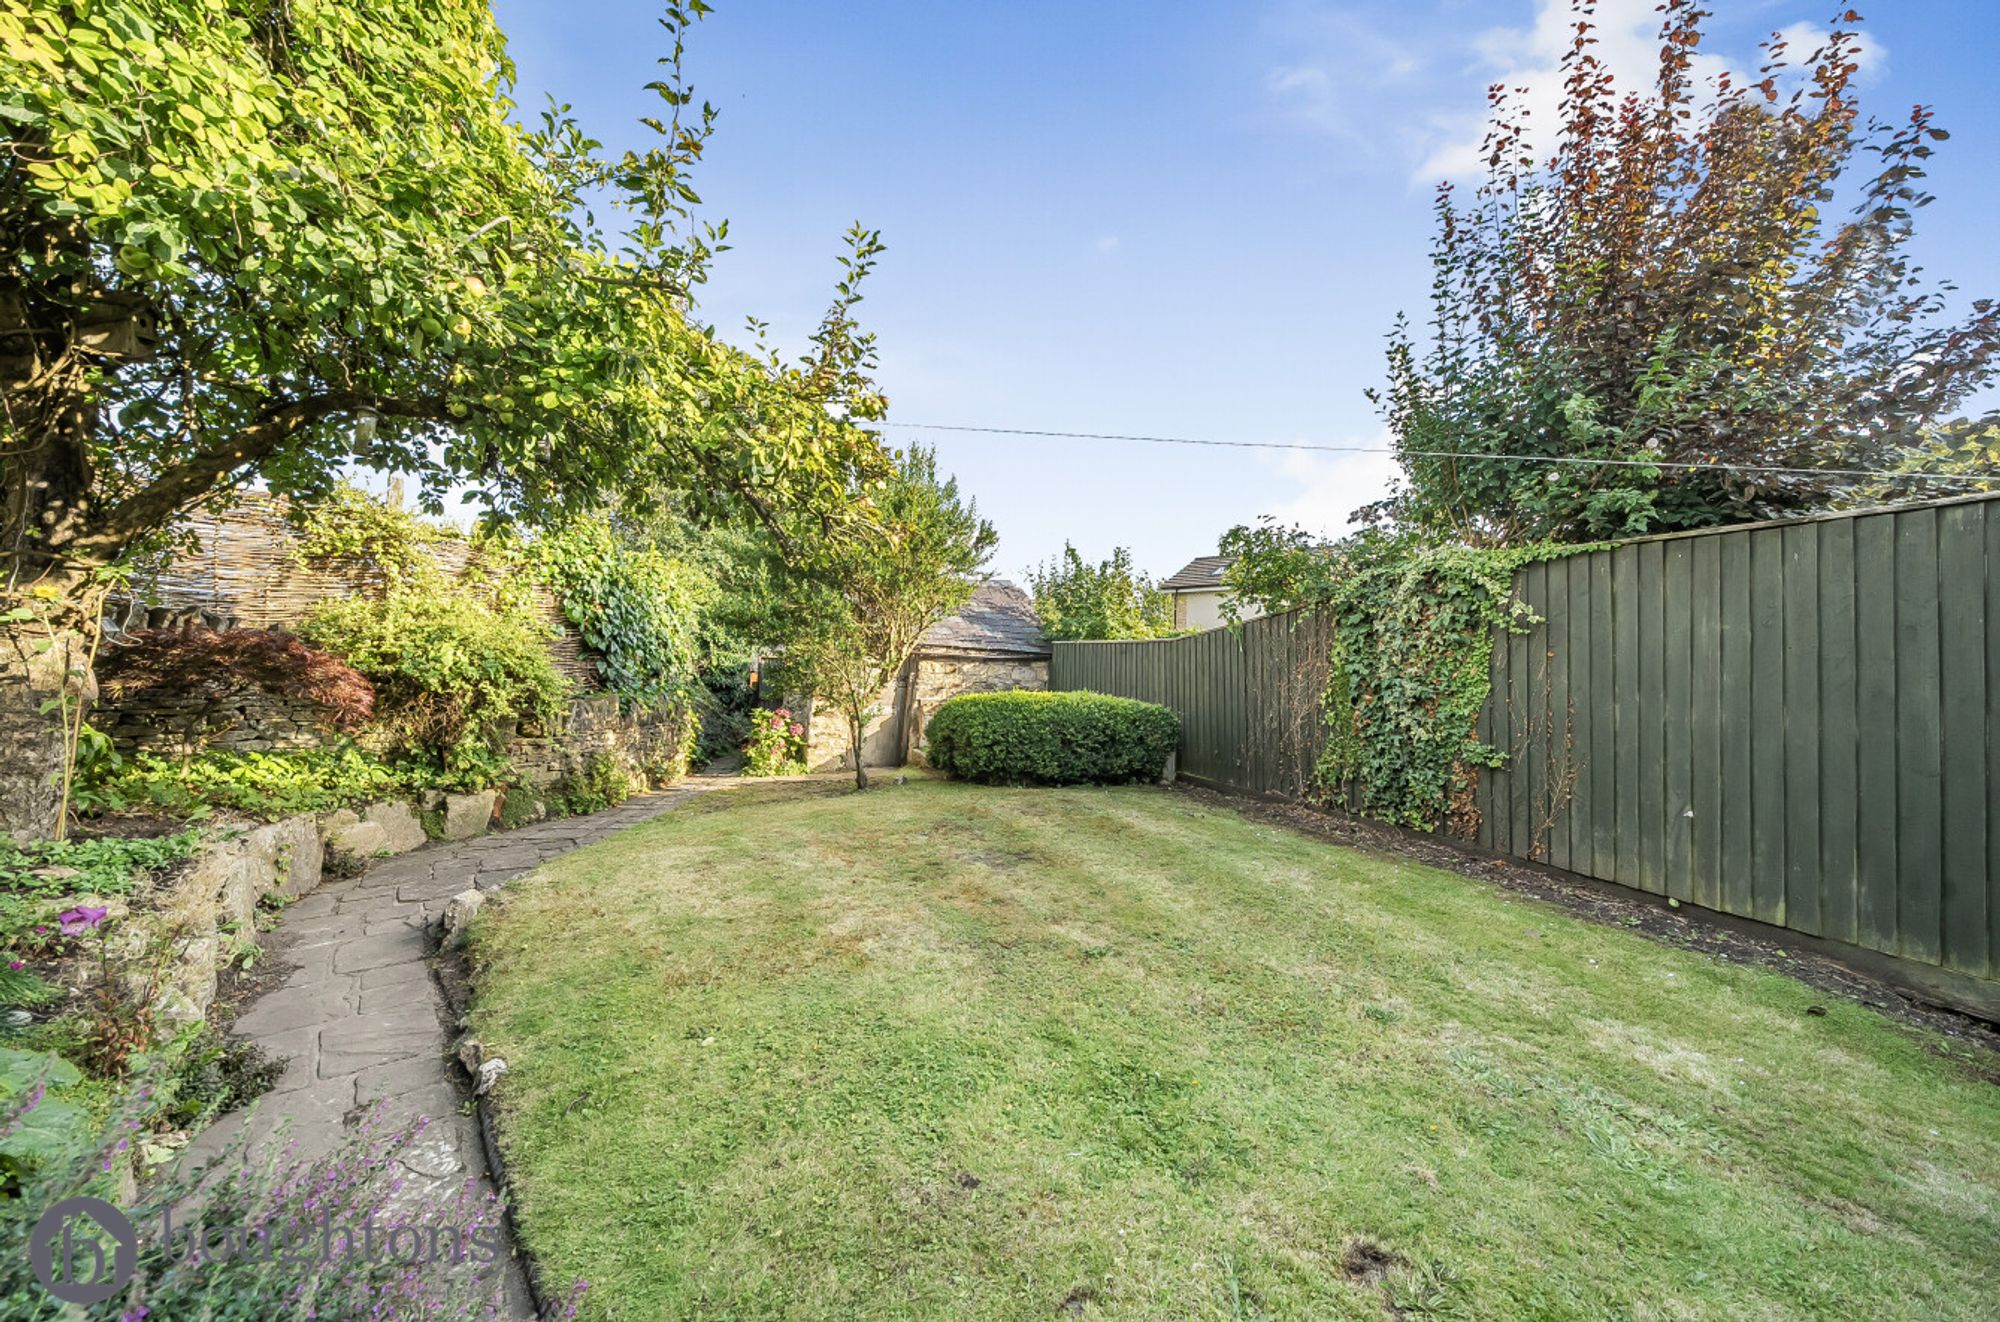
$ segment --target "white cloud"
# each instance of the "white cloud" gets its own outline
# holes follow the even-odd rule
[[[1559,122],[1564,80],[1562,61],[1573,41],[1575,20],[1571,0],[1541,0],[1533,27],[1523,29],[1500,27],[1480,32],[1471,41],[1480,68],[1488,72],[1484,82],[1505,86],[1511,104],[1526,110],[1531,145],[1538,156],[1553,148],[1553,134]],[[1602,0],[1597,9],[1596,56],[1622,89],[1643,89],[1654,83],[1659,63],[1659,16],[1653,0]],[[1426,183],[1439,179],[1461,179],[1477,174],[1485,167],[1480,147],[1488,123],[1484,113],[1460,116],[1445,137],[1419,165],[1416,179]],[[1699,82],[1726,70],[1728,62],[1712,53],[1695,53],[1691,75]]]
[[[1280,113],[1297,125],[1359,145],[1373,147],[1371,128],[1379,120],[1381,93],[1416,76],[1423,64],[1412,48],[1385,33],[1367,19],[1343,6],[1296,1],[1281,7],[1271,21],[1281,40],[1299,57],[1270,67],[1264,79],[1266,95]]]
[[[1093,248],[1097,253],[1107,255],[1115,253],[1121,248],[1122,244],[1120,237],[1116,235],[1104,235],[1099,237],[1094,241]]]
[[[1809,21],[1800,21],[1778,30],[1777,35],[1787,43],[1787,60],[1794,66],[1805,64],[1823,44],[1831,29]],[[1880,76],[1887,68],[1887,50],[1866,31],[1857,33],[1855,62],[1859,67],[1859,81],[1866,83]]]
[[[1533,25],[1526,28],[1495,27],[1476,34],[1470,43],[1485,83],[1504,85],[1513,104],[1526,109],[1531,147],[1539,157],[1553,149],[1553,135],[1559,125],[1564,78],[1562,61],[1574,38],[1573,0],[1540,0]],[[1657,83],[1660,17],[1654,0],[1600,0],[1596,15],[1596,55],[1621,91],[1648,91]],[[1434,143],[1416,170],[1413,182],[1427,184],[1442,179],[1462,180],[1482,173],[1485,164],[1480,147],[1488,122],[1484,112],[1433,116]],[[1693,54],[1689,72],[1696,86],[1709,85],[1720,74],[1733,71],[1740,80],[1761,63],[1760,52],[1744,51],[1737,59],[1704,49]],[[1803,20],[1780,30],[1789,45],[1787,61],[1795,66],[1805,63],[1830,30]],[[1887,59],[1882,45],[1863,32],[1857,54],[1864,78],[1878,72]]]
[[[1287,495],[1262,513],[1285,525],[1297,525],[1317,534],[1336,538],[1351,529],[1350,517],[1357,508],[1386,496],[1398,468],[1392,454],[1371,452],[1346,454],[1322,451],[1292,450],[1268,458],[1265,463],[1276,472]],[[1386,451],[1393,439],[1385,428],[1375,435],[1350,438],[1347,444]]]

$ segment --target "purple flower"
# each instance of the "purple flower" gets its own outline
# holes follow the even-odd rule
[[[9,969],[13,971],[21,971],[25,966],[25,961],[17,959],[9,961]]]
[[[64,936],[76,936],[95,927],[107,917],[107,909],[103,907],[80,906],[58,915],[60,934]]]

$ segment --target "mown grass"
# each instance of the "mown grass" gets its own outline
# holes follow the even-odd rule
[[[901,1319],[1541,1317],[1992,1317],[2000,1244],[2000,1091],[1947,1045],[1855,1005],[1829,1002],[1800,983],[1582,922],[1449,873],[1345,851],[1155,789],[1007,790],[918,781],[856,795],[813,784],[721,792],[547,867],[479,923],[477,1030],[509,1062],[500,1120],[524,1238],[553,1280],[588,1279],[587,1317]]]

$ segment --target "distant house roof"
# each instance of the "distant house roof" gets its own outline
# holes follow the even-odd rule
[[[1213,590],[1221,588],[1223,573],[1233,561],[1233,557],[1221,556],[1208,556],[1196,558],[1159,585],[1162,590],[1169,591]]]
[[[963,610],[931,627],[921,638],[918,653],[976,654],[1045,657],[1052,653],[1029,595],[1008,581],[995,580],[980,584]]]

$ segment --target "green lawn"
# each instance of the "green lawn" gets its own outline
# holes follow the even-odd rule
[[[1469,1317],[1994,1317],[2000,1242],[2000,1091],[1942,1042],[1790,981],[1582,922],[1453,874],[1342,850],[1159,790],[998,790],[916,780],[856,795],[817,783],[721,792],[543,869],[478,926],[477,1032],[509,1062],[500,1119],[524,1237],[553,1280],[588,1279],[588,1317],[922,1319]]]

